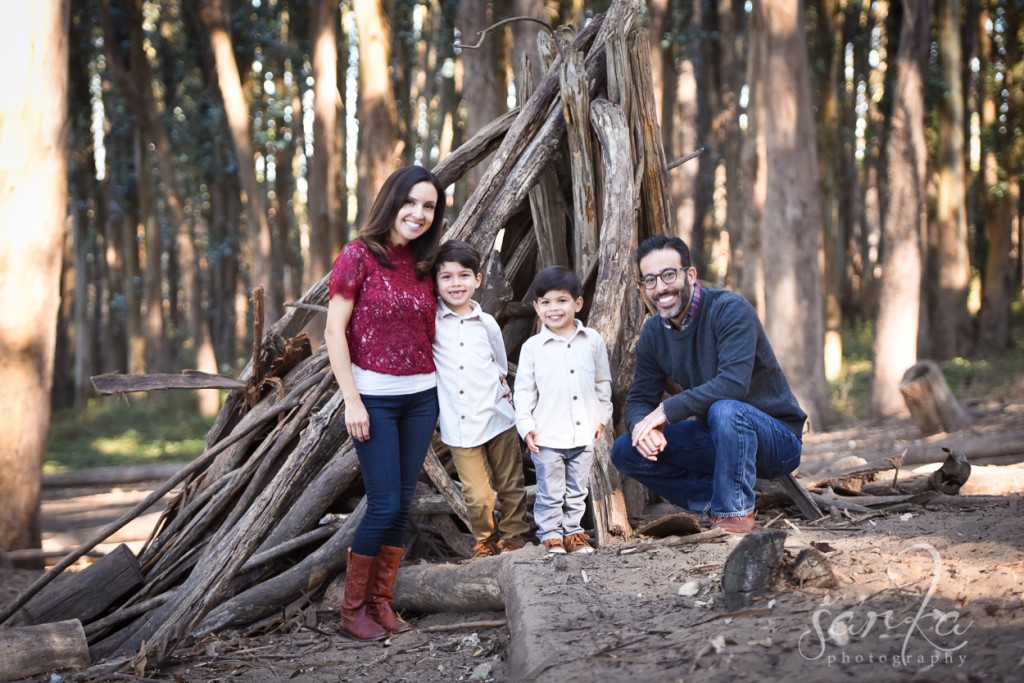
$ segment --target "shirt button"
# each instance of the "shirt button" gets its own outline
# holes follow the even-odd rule
[[[578,398],[578,397],[574,395],[572,398],[574,399],[572,400],[577,400]]]
[[[459,419],[465,420],[466,419],[464,415]]]
[[[570,374],[573,374],[574,372],[574,370],[572,369],[569,370]]]
[[[464,390],[460,390],[459,392],[460,394],[464,394]]]
[[[576,421],[575,425],[576,424],[578,427],[581,424],[580,421]]]
[[[464,366],[461,366],[460,364],[459,368],[460,370],[464,369]]]

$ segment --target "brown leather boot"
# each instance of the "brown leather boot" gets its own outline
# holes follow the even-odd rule
[[[377,559],[376,571],[370,585],[368,609],[370,616],[381,626],[389,632],[394,633],[406,632],[413,629],[412,625],[399,618],[392,608],[391,604],[393,600],[392,589],[404,551],[404,547],[382,546]]]
[[[340,608],[340,619],[338,628],[341,633],[360,641],[380,640],[388,634],[369,613],[369,590],[378,556],[364,556],[356,554],[349,547],[344,595]]]

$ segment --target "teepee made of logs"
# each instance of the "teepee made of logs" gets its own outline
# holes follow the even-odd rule
[[[209,433],[204,452],[132,510],[67,557],[0,612],[0,623],[26,625],[77,619],[83,625],[92,660],[120,657],[159,666],[184,638],[279,618],[301,605],[344,568],[345,550],[363,513],[357,458],[344,426],[344,406],[323,347],[314,351],[303,329],[326,309],[327,278],[315,285],[264,333],[257,295],[253,359],[237,379],[188,373],[171,377],[96,377],[93,381],[101,393],[180,387],[233,389]],[[545,77],[520,89],[524,104],[487,126],[433,170],[446,187],[488,157],[486,171],[444,238],[466,239],[488,257],[481,305],[498,319],[511,360],[535,327],[533,312],[524,295],[536,269],[557,263],[573,268],[585,283],[583,320],[603,335],[610,353],[617,418],[632,372],[630,348],[646,313],[633,286],[632,254],[639,238],[671,230],[666,164],[650,80],[648,36],[638,25],[636,0],[613,0],[609,9],[578,31],[569,26],[538,33]],[[443,446],[435,439],[413,510],[415,527],[443,540],[457,555],[472,543],[454,518],[467,519],[464,505]],[[598,446],[592,476],[590,510],[598,543],[631,534],[620,480],[609,460],[612,428]],[[161,520],[140,553],[114,552],[69,579],[42,590],[58,574],[144,510],[168,496]]]

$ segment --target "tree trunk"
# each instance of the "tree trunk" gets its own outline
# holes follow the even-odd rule
[[[822,245],[820,191],[816,149],[812,143],[816,136],[812,111],[806,40],[802,15],[792,0],[763,0],[754,4],[755,12],[761,15],[765,28],[767,59],[760,63],[766,96],[763,100],[767,162],[767,190],[763,225],[764,243],[787,247],[773,250],[770,258],[764,259],[765,297],[765,327],[779,361],[813,427],[820,429],[827,423],[829,402],[824,372],[823,286],[819,261]]]
[[[335,178],[339,170],[341,159],[337,156],[338,108],[340,96],[337,87],[338,56],[337,49],[337,28],[338,22],[337,3],[330,0],[318,0],[311,15],[311,38],[313,43],[314,113],[313,136],[313,156],[309,171],[308,184],[309,230],[310,236],[309,259],[306,265],[304,283],[306,289],[330,271],[334,256],[334,239],[340,214]]]
[[[739,160],[741,192],[734,193],[741,204],[742,216],[736,223],[730,222],[730,241],[732,245],[732,258],[728,283],[749,301],[763,321],[765,314],[765,281],[762,248],[764,215],[767,198],[767,167],[765,107],[763,103],[767,96],[759,68],[768,58],[766,28],[759,13],[753,13],[749,34],[749,55],[747,65],[747,82],[749,86],[749,99],[747,111],[747,129],[742,141],[742,149]],[[733,195],[729,193],[730,207],[734,202]]]
[[[939,105],[939,121],[937,141],[937,188],[935,230],[929,232],[930,252],[928,281],[933,285],[926,290],[927,309],[930,313],[930,333],[927,340],[931,347],[930,356],[940,361],[957,356],[965,350],[970,334],[970,322],[967,307],[967,297],[970,275],[966,213],[964,121],[964,109],[961,67],[960,0],[940,0],[938,50],[945,86]]]
[[[883,264],[873,357],[871,408],[876,417],[905,414],[906,409],[899,385],[906,370],[916,363],[922,276],[920,238],[926,221],[925,180],[927,153],[924,134],[923,70],[929,45],[930,12],[929,3],[924,0],[906,0],[898,50],[894,66],[896,72],[892,118],[886,169],[889,198],[883,221]]]
[[[29,3],[18,8],[18,21],[7,21],[6,38],[0,42],[0,55],[5,63],[20,65],[9,73],[5,87],[9,94],[0,105],[0,189],[0,308],[7,313],[0,317],[0,384],[10,399],[0,415],[0,551],[40,547],[39,498],[44,447],[49,421],[61,254],[67,206],[66,125],[69,4],[65,2]]]
[[[359,38],[359,161],[358,220],[362,220],[387,177],[397,168],[395,154],[398,133],[395,98],[390,76],[391,53],[390,46],[390,34],[381,0],[365,0],[355,3],[356,21]]]
[[[216,73],[235,152],[242,197],[248,229],[248,258],[250,269],[249,287],[261,286],[270,289],[272,273],[271,234],[261,187],[255,174],[254,151],[251,136],[249,106],[235,59],[224,0],[200,0],[200,16],[215,59]],[[266,320],[275,321],[280,317],[282,302],[269,299],[266,303]]]

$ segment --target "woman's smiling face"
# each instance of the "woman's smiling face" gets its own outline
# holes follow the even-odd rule
[[[434,213],[438,200],[437,192],[434,186],[429,182],[424,181],[416,184],[410,189],[408,196],[397,212],[389,237],[391,242],[398,245],[405,245],[423,235],[430,227],[434,218]]]

